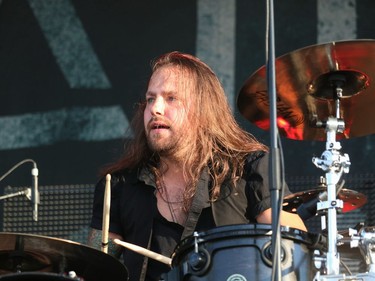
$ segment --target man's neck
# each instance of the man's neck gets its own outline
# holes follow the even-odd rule
[[[167,158],[161,158],[161,172],[164,182],[172,184],[177,185],[181,187],[186,185],[186,180],[184,175],[183,166],[181,162],[175,159]]]
[[[179,161],[177,159],[162,157],[160,160],[160,164],[162,174],[165,176],[172,175],[176,175],[183,174],[183,164]]]

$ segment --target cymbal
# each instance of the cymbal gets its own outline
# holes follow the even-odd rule
[[[277,125],[281,136],[296,140],[315,140],[322,141],[327,139],[325,129],[316,125],[320,122],[325,122],[331,116],[336,117],[335,99],[336,85],[339,84],[343,90],[340,100],[340,118],[345,122],[345,131],[336,133],[337,140],[369,135],[375,133],[375,122],[370,121],[375,119],[375,86],[372,82],[375,78],[375,40],[367,40],[339,41],[305,47],[279,57],[275,60],[277,112]],[[266,66],[263,66],[248,78],[241,89],[237,101],[237,105],[240,112],[245,118],[262,129],[268,130],[270,126],[270,110],[267,86]]]
[[[127,280],[128,276],[126,267],[114,257],[91,247],[87,246],[71,241],[57,238],[53,238],[37,235],[4,232],[0,234],[0,278],[16,272],[27,274],[34,272],[53,273],[65,275],[72,271],[75,272],[78,277],[82,278],[86,281],[117,280]]]
[[[299,192],[286,196],[283,201],[283,210],[289,212],[296,213],[297,208],[302,204],[308,202],[313,199],[318,198],[319,194],[320,194],[327,190],[324,188],[317,188],[319,189],[314,189],[306,191]],[[353,190],[342,188],[339,193],[336,197],[343,201],[343,205],[342,212],[348,212],[356,209],[361,207],[367,203],[367,197],[363,194]]]

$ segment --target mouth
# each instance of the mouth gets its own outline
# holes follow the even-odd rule
[[[154,122],[150,124],[150,130],[163,129],[170,129],[170,126],[167,125],[163,123],[159,122]]]

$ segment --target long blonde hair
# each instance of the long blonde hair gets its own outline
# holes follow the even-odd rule
[[[187,207],[195,193],[196,186],[202,171],[205,167],[209,167],[209,172],[212,179],[212,200],[218,199],[220,191],[220,186],[227,178],[234,184],[242,176],[246,155],[251,152],[258,151],[267,151],[267,147],[255,139],[253,135],[242,129],[235,120],[220,82],[210,67],[194,56],[178,52],[170,52],[159,57],[152,64],[152,73],[165,66],[174,66],[188,74],[182,77],[193,81],[188,85],[194,85],[190,91],[193,95],[194,105],[190,122],[194,135],[194,140],[190,144],[189,151],[191,152],[184,157],[182,165],[186,176],[190,183],[185,191],[184,200]],[[127,141],[124,156],[105,170],[111,173],[128,168],[134,168],[140,165],[148,165],[152,170],[157,171],[160,157],[148,148],[143,119],[143,113],[145,109],[145,103],[141,102],[138,107],[131,126],[135,135],[133,139]]]

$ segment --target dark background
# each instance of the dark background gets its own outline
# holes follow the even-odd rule
[[[150,70],[150,61],[162,53],[175,50],[196,54],[197,49],[198,1],[186,0],[166,0],[162,1],[148,0],[127,1],[123,0],[83,0],[67,1],[41,0],[2,0],[0,4],[0,173],[4,173],[21,160],[30,158],[36,161],[39,169],[39,182],[41,186],[64,186],[85,184],[93,187],[97,180],[100,167],[116,159],[121,152],[123,137],[130,137],[126,133],[127,123],[131,118],[136,103],[144,93]],[[265,28],[266,16],[265,1],[254,1],[237,0],[235,4],[235,48],[234,91],[230,96],[235,97],[246,79],[265,63]],[[275,0],[275,27],[276,57],[303,47],[318,44],[318,18],[317,1]],[[312,157],[321,155],[325,148],[325,143],[316,141],[296,141],[283,139],[286,174],[293,192],[315,188],[322,172],[312,165]],[[362,190],[370,199],[372,190],[364,186],[372,186],[374,167],[374,136],[368,136],[342,141],[343,152],[348,153],[352,163],[348,177],[353,182],[349,189]],[[355,4],[356,32],[350,39],[375,38],[375,19],[372,14],[375,8],[375,1],[344,1]],[[4,193],[6,187],[31,186],[31,164],[24,164],[0,182],[0,194]],[[235,107],[234,113],[239,123],[265,143],[269,145],[269,133],[258,129],[243,118]],[[345,22],[347,17],[338,10],[331,15],[335,20]],[[361,180],[352,180],[366,178],[366,184]]]

